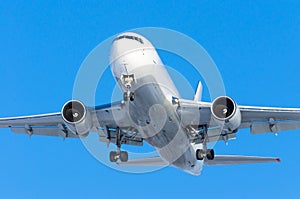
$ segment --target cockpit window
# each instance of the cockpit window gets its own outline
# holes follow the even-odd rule
[[[122,39],[128,39],[135,40],[142,44],[144,44],[143,40],[141,38],[134,36],[123,35],[118,37],[117,37],[113,40],[116,41]]]

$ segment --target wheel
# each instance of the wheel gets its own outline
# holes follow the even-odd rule
[[[214,150],[212,149],[208,149],[207,152],[207,156],[206,156],[208,160],[213,160],[214,158]]]
[[[199,160],[203,160],[205,156],[204,150],[200,149],[197,149],[196,152],[196,159]]]
[[[120,158],[121,162],[127,162],[128,160],[128,152],[124,151],[121,151],[120,154]]]
[[[126,101],[128,101],[128,92],[124,92],[123,96],[123,100]]]
[[[134,97],[135,97],[133,92],[130,92],[129,96],[130,100],[130,101],[134,101]]]
[[[111,151],[110,154],[110,162],[116,162],[117,160],[117,152],[113,151]]]

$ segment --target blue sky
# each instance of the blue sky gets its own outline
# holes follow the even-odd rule
[[[0,117],[26,115],[59,111],[64,103],[72,97],[72,89],[76,74],[83,60],[96,45],[112,35],[134,28],[151,26],[169,28],[184,33],[199,42],[209,53],[217,65],[222,75],[228,95],[234,98],[238,104],[249,105],[300,107],[299,77],[300,27],[299,3],[295,1],[233,1],[229,3],[213,1],[153,1],[90,1],[86,3],[75,1],[25,1],[11,2],[1,2],[0,11],[0,88],[1,92],[0,105]],[[248,130],[239,131],[237,140],[230,142],[228,147],[223,143],[216,145],[217,154],[231,154],[277,156],[283,160],[280,164],[249,165],[222,167],[207,167],[201,176],[194,177],[174,168],[168,168],[152,173],[139,175],[122,173],[111,169],[96,161],[86,150],[79,140],[62,140],[58,138],[33,136],[30,140],[26,135],[11,134],[8,129],[0,129],[0,198],[166,198],[198,197],[213,198],[299,198],[298,188],[300,181],[299,165],[300,161],[299,150],[300,131],[285,132],[276,137],[272,135],[250,135]],[[192,71],[182,70],[184,62],[174,61],[169,53],[161,53],[162,59],[167,64],[183,72],[192,85],[196,86],[198,79],[190,78]],[[107,86],[102,89],[99,104],[110,101],[111,89],[114,85],[112,77],[107,73]]]

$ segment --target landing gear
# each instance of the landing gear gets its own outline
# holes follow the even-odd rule
[[[120,153],[120,157],[119,157],[122,163],[123,162],[127,162],[128,160],[128,152],[124,151],[121,151]]]
[[[133,92],[130,92],[129,97],[130,101],[134,101],[134,97],[135,97]]]
[[[122,74],[121,77],[122,84],[127,88],[127,92],[124,92],[123,96],[123,100],[126,101],[131,100],[129,101],[134,101],[134,94],[135,93],[131,92],[132,85],[135,83],[135,79],[134,74],[130,74],[128,75]]]
[[[123,96],[123,100],[126,101],[128,101],[128,95],[129,97],[128,92],[124,92]]]
[[[116,162],[118,159],[117,152],[115,151],[111,151],[110,154],[110,162]]]
[[[201,148],[196,150],[196,159],[199,160],[204,160],[205,158],[209,160],[213,160],[215,156],[214,150],[212,149],[208,149],[207,146],[207,137],[208,139],[207,130],[207,125],[202,125],[204,126],[199,126],[199,131],[200,133],[196,135],[196,137],[199,136],[200,138],[200,142],[202,145],[202,147]]]
[[[213,160],[214,158],[214,150],[212,149],[208,149],[207,151],[207,155],[206,156],[208,160]]]
[[[197,149],[196,154],[197,161],[198,160],[203,160],[205,158],[206,154],[204,150],[202,149]]]
[[[134,99],[135,97],[133,92],[127,91],[128,92],[124,92],[123,96],[123,100],[126,101],[131,100],[129,101],[134,101]]]
[[[128,160],[128,152],[124,151],[121,151],[121,133],[120,128],[117,128],[116,131],[116,139],[117,151],[111,151],[109,157],[111,162],[117,162],[119,160],[122,162],[127,162]]]
[[[124,151],[119,151],[121,152],[115,151],[111,151],[110,154],[110,162],[117,162],[119,160],[122,162],[127,162],[128,160],[128,152]]]
[[[197,160],[203,160],[205,157],[209,160],[213,160],[214,158],[214,150],[212,149],[207,149],[206,151],[202,149],[197,149],[196,152],[196,156]]]

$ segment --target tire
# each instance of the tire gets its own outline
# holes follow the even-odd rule
[[[123,100],[126,101],[128,101],[128,92],[124,92],[123,96]]]
[[[121,151],[120,154],[120,158],[121,162],[127,162],[128,160],[128,152],[124,151]]]
[[[212,149],[208,149],[207,152],[207,159],[209,160],[213,160],[214,158],[214,150]]]
[[[130,92],[129,99],[130,97],[130,101],[134,101],[134,99],[135,97],[133,92]]]
[[[204,151],[201,149],[197,149],[196,152],[196,159],[199,160],[203,160],[204,158]]]
[[[110,154],[110,162],[116,162],[117,160],[116,155],[118,154],[114,151],[111,151]]]

